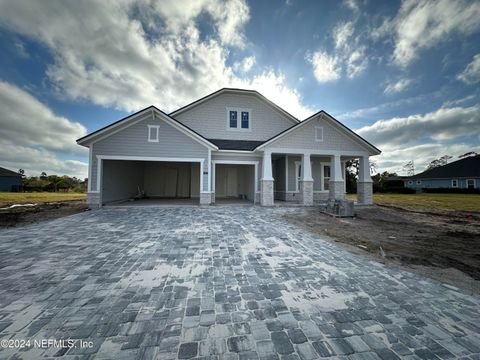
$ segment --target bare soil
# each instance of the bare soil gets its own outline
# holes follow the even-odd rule
[[[357,217],[338,219],[322,213],[317,209],[309,209],[301,214],[284,215],[288,221],[317,234],[326,235],[329,240],[340,244],[350,251],[365,255],[378,261],[402,267],[476,294],[480,294],[480,212],[463,212],[430,208],[390,206],[380,206],[375,206],[356,209]]]
[[[63,202],[43,203],[33,206],[21,206],[17,207],[0,209],[0,228],[14,227],[26,225],[54,219],[70,215],[88,210],[88,208],[85,201],[67,201]]]

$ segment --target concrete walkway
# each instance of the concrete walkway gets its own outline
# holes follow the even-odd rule
[[[480,301],[452,288],[413,274],[392,269],[349,253],[285,222],[282,218],[283,213],[304,211],[298,208],[224,207],[118,207],[88,212],[24,228],[0,231],[0,337],[1,343],[0,358],[125,359],[174,359],[178,358],[239,359],[313,359],[330,357],[354,359],[439,358],[480,359]],[[60,339],[71,339],[73,343],[60,343]]]

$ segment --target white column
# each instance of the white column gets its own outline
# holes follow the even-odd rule
[[[368,154],[367,156],[363,156],[359,158],[359,177],[358,181],[361,182],[372,182],[372,180],[370,174],[370,167]]]
[[[271,181],[273,180],[272,173],[272,166],[271,153],[266,151],[265,151],[263,155],[263,159],[262,168],[263,172],[262,180],[267,180]]]
[[[332,155],[331,158],[331,165],[330,170],[331,168],[331,174],[330,181],[340,182],[343,181],[342,172],[342,168],[340,155]]]
[[[305,181],[313,181],[311,170],[311,158],[309,153],[305,153],[307,154],[303,154],[302,159],[302,180]]]

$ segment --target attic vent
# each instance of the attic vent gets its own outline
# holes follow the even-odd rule
[[[148,142],[159,142],[159,125],[147,125],[148,127]]]

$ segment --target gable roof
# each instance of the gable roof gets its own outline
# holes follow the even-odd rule
[[[329,121],[333,126],[338,128],[346,132],[356,140],[369,148],[377,155],[381,153],[381,150],[380,150],[362,137],[347,127],[339,121],[325,111],[321,110],[306,119],[295,125],[274,136],[266,141],[255,148],[255,150],[264,148],[267,145],[281,138],[305,125],[314,119],[318,117],[323,115],[323,119]]]
[[[121,130],[121,127],[126,125],[138,119],[140,116],[148,113],[148,111],[155,112],[162,116],[165,120],[170,121],[170,125],[174,126],[179,130],[189,135],[193,138],[207,146],[213,149],[218,149],[218,147],[207,139],[189,127],[185,125],[177,120],[173,118],[153,105],[136,112],[115,122],[108,125],[85,136],[76,140],[79,145],[87,146],[90,142],[94,142],[96,138],[103,134],[108,134],[109,131],[112,131],[117,128]]]
[[[424,171],[424,172],[409,177],[409,179],[429,179],[456,178],[464,178],[473,177],[480,178],[480,154],[475,156],[471,156],[448,164]]]
[[[300,122],[298,119],[282,108],[274,103],[256,90],[251,90],[235,88],[223,88],[216,91],[182,107],[168,114],[173,117],[178,115],[199,105],[215,97],[225,93],[246,94],[255,96],[259,99],[264,102],[275,110],[283,114],[290,120],[295,124]]]
[[[217,145],[220,150],[233,150],[248,151],[252,151],[258,146],[264,142],[264,141],[237,140],[212,139],[208,140],[216,145]]]
[[[10,170],[2,167],[0,167],[0,176],[17,177],[22,177],[22,175],[21,174]]]

